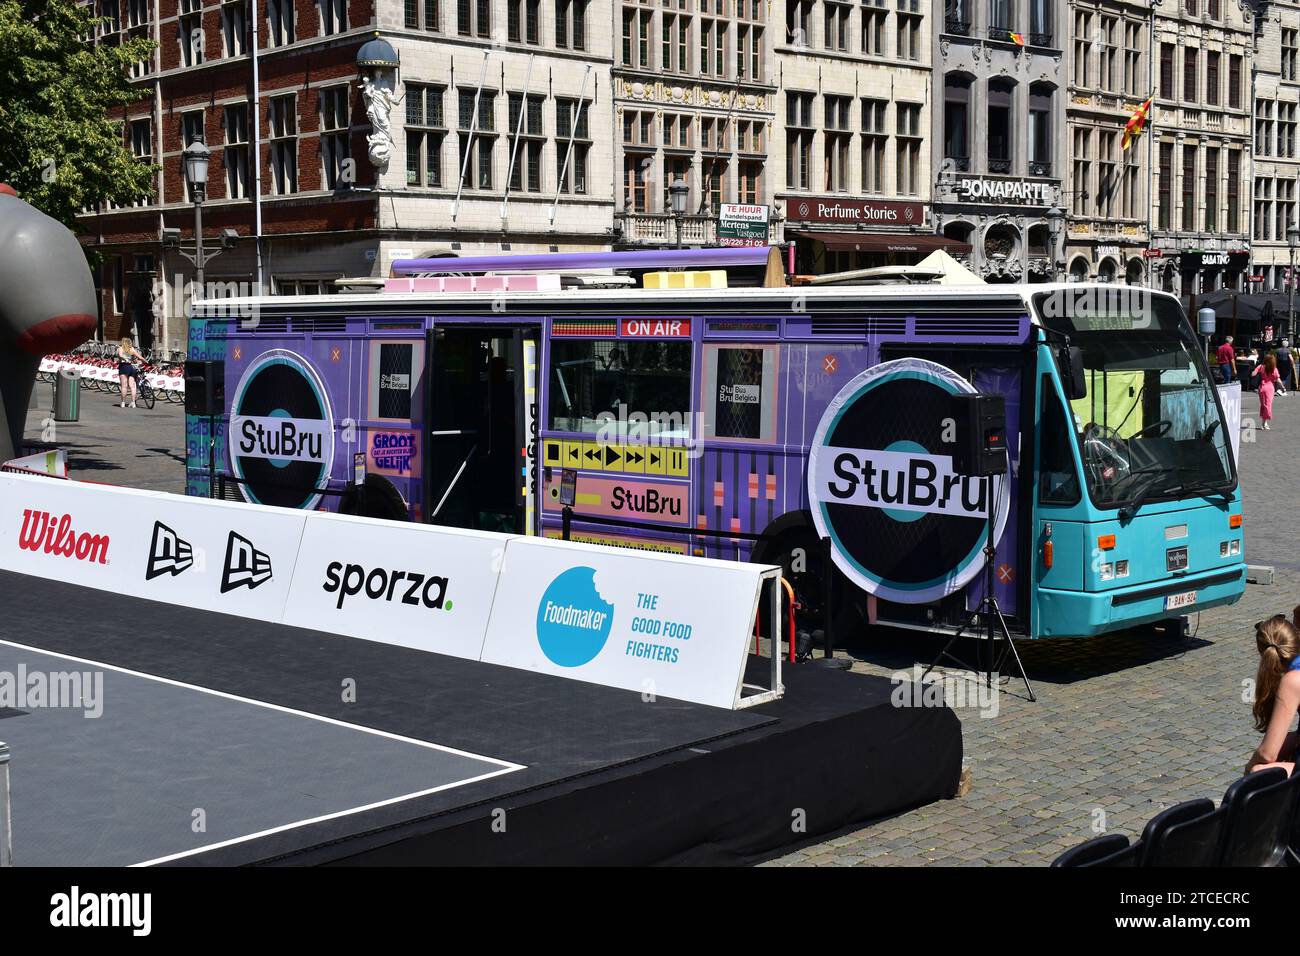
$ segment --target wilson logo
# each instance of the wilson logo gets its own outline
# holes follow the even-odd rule
[[[57,518],[44,511],[24,509],[22,526],[19,538],[19,548],[34,552],[43,550],[46,554],[50,554],[103,564],[107,563],[109,536],[86,533],[78,533],[72,528],[70,515],[65,514]]]

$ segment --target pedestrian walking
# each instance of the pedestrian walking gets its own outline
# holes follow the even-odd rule
[[[1263,423],[1261,427],[1265,430],[1270,430],[1270,422],[1273,417],[1272,403],[1276,387],[1280,380],[1275,357],[1271,352],[1263,355],[1251,375],[1259,378],[1258,389],[1260,404],[1260,416]]]
[[[1296,370],[1294,352],[1290,347],[1287,339],[1282,339],[1276,352],[1278,371],[1281,378],[1282,395],[1296,387]]]
[[[139,366],[145,362],[144,356],[134,347],[132,340],[129,336],[123,336],[120,341],[117,351],[120,394],[121,400],[120,407],[128,407],[135,408],[138,395],[138,386]],[[128,392],[130,397],[128,406]]]
[[[1219,347],[1216,353],[1217,362],[1222,376],[1223,384],[1230,384],[1237,379],[1237,363],[1235,351],[1233,347],[1233,338],[1230,334]]]

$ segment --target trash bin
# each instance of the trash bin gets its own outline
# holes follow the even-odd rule
[[[55,422],[74,422],[79,420],[80,372],[76,370],[60,370],[55,378],[54,417]]]

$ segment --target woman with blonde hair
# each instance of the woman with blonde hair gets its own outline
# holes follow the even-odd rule
[[[1297,732],[1290,732],[1290,726],[1300,708],[1300,630],[1281,613],[1256,624],[1255,638],[1260,660],[1256,679],[1253,715],[1256,729],[1264,733],[1263,739],[1252,755],[1245,769],[1246,773],[1270,767],[1281,767],[1289,774],[1294,770],[1297,744]]]
[[[121,401],[121,407],[128,407],[127,395],[129,390],[130,396],[129,407],[135,408],[138,395],[138,388],[137,381],[139,374],[139,369],[135,362],[144,363],[144,357],[134,346],[132,340],[129,336],[122,336],[117,352],[119,381]]]

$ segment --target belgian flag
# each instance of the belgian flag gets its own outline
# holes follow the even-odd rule
[[[1137,107],[1126,124],[1122,140],[1122,150],[1127,150],[1140,136],[1145,128],[1152,103],[1153,97],[1149,96],[1141,105]]]

